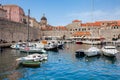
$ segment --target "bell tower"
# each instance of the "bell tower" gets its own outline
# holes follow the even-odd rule
[[[43,18],[42,16],[40,23],[43,25],[47,25],[47,17],[46,19],[45,14],[43,14]]]

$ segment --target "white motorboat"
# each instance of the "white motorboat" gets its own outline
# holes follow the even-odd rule
[[[87,57],[88,55],[88,57],[100,55],[101,51],[101,50],[96,47],[90,47],[88,50],[87,49],[85,53]]]
[[[30,53],[46,53],[46,50],[42,49],[43,48],[31,47],[24,47],[26,48],[22,48],[21,47],[20,52],[27,53],[27,52]]]
[[[34,53],[36,54],[27,55],[26,57],[22,57],[15,60],[17,61],[21,61],[19,62],[28,61],[40,61],[47,60],[48,56],[47,54],[40,54]]]
[[[49,42],[45,47],[44,49],[50,51],[58,51],[58,45],[57,44],[53,42]]]
[[[16,43],[10,46],[12,49],[18,49],[22,48],[26,46],[26,42],[20,42]]]
[[[58,43],[57,44],[59,49],[63,49],[64,47],[64,43],[62,41],[58,41]]]
[[[114,55],[119,52],[116,48],[115,46],[103,46],[105,47],[101,47],[103,48],[101,49],[103,53],[103,55],[112,57],[116,56]]]

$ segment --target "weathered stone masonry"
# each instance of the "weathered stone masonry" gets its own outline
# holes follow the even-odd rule
[[[5,41],[10,42],[14,41],[17,42],[21,40],[22,41],[26,41],[28,36],[28,30],[27,25],[23,24],[10,21],[6,20],[0,19],[0,40],[4,40]],[[29,27],[29,39],[32,40],[40,39],[41,35],[40,37],[40,29],[31,27]]]

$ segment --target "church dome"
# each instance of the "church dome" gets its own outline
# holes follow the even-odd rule
[[[46,20],[48,19],[44,16],[40,19],[42,20]]]

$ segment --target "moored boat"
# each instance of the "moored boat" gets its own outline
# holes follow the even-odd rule
[[[77,39],[76,44],[83,44],[83,42],[79,40],[79,42]]]
[[[111,57],[115,57],[115,55],[119,52],[116,48],[115,46],[103,46],[105,47],[101,47],[103,48],[101,49],[103,53],[103,55]]]
[[[81,49],[77,50],[76,49],[75,56],[78,57],[84,57],[85,55],[85,50]]]
[[[42,48],[30,47],[26,47],[22,49],[20,49],[20,52],[25,53],[46,53],[46,50],[42,49]]]
[[[58,51],[58,45],[57,44],[53,42],[49,42],[45,47],[44,49],[48,51]]]
[[[16,59],[16,61],[22,62],[25,61],[40,61],[47,60],[48,55],[46,54],[39,54],[35,53],[37,54],[32,54],[25,57],[21,57]]]
[[[17,49],[24,48],[26,46],[26,42],[20,42],[16,43],[10,46],[12,49]]]
[[[58,45],[57,43],[58,47],[58,49],[63,49],[64,47],[64,43],[62,41],[58,41]]]
[[[25,67],[40,67],[40,62],[38,61],[25,61],[21,63],[23,64],[22,65]]]
[[[101,54],[101,50],[96,47],[90,47],[87,51],[86,49],[86,53],[85,51],[86,56],[90,57],[95,56],[97,56]]]

